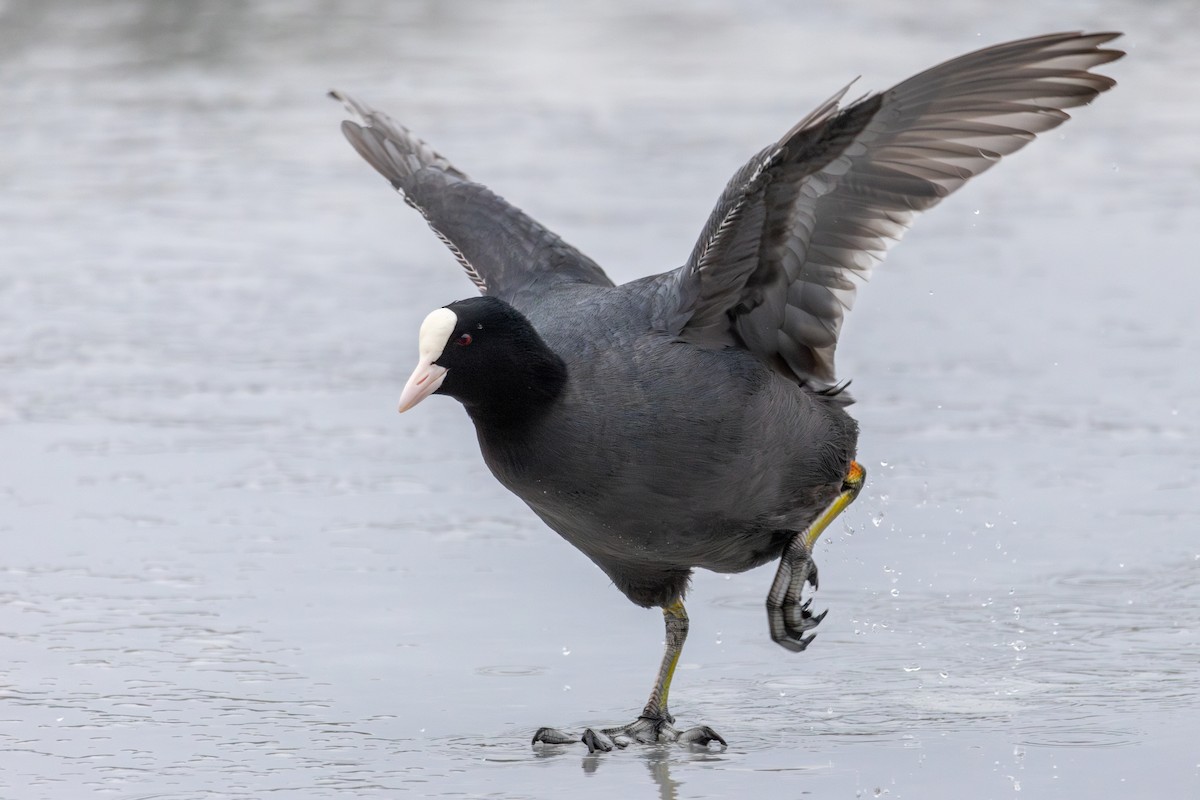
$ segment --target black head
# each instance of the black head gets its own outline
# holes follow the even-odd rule
[[[408,410],[430,394],[445,394],[460,400],[477,421],[514,422],[537,416],[557,397],[566,378],[566,368],[562,361],[544,342],[527,318],[506,302],[485,296],[459,301],[430,313],[422,324],[419,336],[420,361],[401,396],[400,411]]]

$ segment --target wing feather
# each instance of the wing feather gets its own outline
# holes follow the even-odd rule
[[[596,263],[484,186],[473,180],[403,126],[348,96],[332,91],[331,96],[342,101],[358,121],[343,121],[342,131],[356,151],[404,197],[423,217],[481,292],[511,301],[520,293],[541,291],[560,282],[583,282],[612,287],[612,282]]]
[[[925,71],[883,93],[840,106],[845,89],[821,105],[777,142],[752,158],[727,185],[686,265],[661,277],[663,289],[673,299],[660,321],[663,328],[684,340],[707,346],[743,346],[801,383],[827,387],[835,382],[834,355],[844,313],[852,307],[858,285],[921,213],[1000,160],[1070,117],[1064,109],[1085,105],[1116,82],[1089,70],[1122,57],[1122,51],[1102,47],[1120,34],[1072,32],[1036,37],[994,46],[952,60]]]

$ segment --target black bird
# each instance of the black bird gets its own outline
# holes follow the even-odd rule
[[[638,742],[677,741],[704,745],[725,740],[706,725],[678,732],[667,706],[670,683],[689,626],[683,600],[693,568],[736,573],[781,559],[766,601],[771,639],[792,651],[805,650],[820,619],[800,596],[806,582],[818,587],[812,548],[819,535],[858,494],[866,474],[855,458],[858,429],[844,408],[852,401],[835,378],[834,353],[842,321],[861,280],[917,217],[973,177],[1069,117],[1062,109],[1086,104],[1115,81],[1088,70],[1122,57],[1122,51],[1102,47],[1120,34],[1071,32],[1036,37],[986,48],[939,65],[880,93],[841,105],[844,88],[739,169],[725,189],[684,266],[616,287],[596,263],[458,169],[401,125],[344,95],[334,93],[360,121],[341,125],[351,144],[427,221],[484,296],[454,302],[429,314],[419,330],[419,363],[400,395],[402,413],[435,392],[460,400],[475,426],[484,459],[495,476],[553,529],[595,562],[632,602],[664,609],[667,649],[652,693],[640,716],[629,725],[584,731],[582,740],[592,752]],[[532,741],[562,745],[581,737],[542,727]]]

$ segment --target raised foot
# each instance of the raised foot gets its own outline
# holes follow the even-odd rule
[[[797,535],[782,560],[772,590],[768,595],[767,607],[771,639],[790,651],[797,652],[805,650],[815,637],[815,633],[806,633],[818,625],[827,614],[827,610],[815,615],[811,610],[811,598],[801,601],[802,590],[807,582],[815,592],[818,587],[818,574],[816,565],[801,538]]]
[[[629,744],[676,743],[706,747],[715,741],[723,748],[727,746],[726,741],[709,726],[698,726],[680,731],[672,725],[673,719],[669,717],[651,717],[643,716],[628,725],[599,729],[587,728],[582,735],[569,734],[557,729],[546,727],[540,728],[533,736],[532,744],[568,744],[581,741],[588,747],[589,753],[607,752],[615,748],[626,748]]]

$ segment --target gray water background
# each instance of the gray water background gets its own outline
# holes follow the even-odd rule
[[[1194,243],[1200,218],[1200,8],[1194,2],[900,3],[181,2],[28,2],[0,1],[0,711],[0,796],[7,798],[741,797],[1042,798],[1200,796],[1200,550],[1197,504],[1200,457],[1200,281]],[[473,290],[422,221],[351,151],[336,129],[343,112],[322,93],[336,86],[385,109],[625,280],[681,264],[725,180],[743,160],[856,74],[862,90],[881,89],[947,57],[1008,38],[1074,28],[1126,30],[1115,90],[927,215],[863,290],[841,340],[840,374],[853,378],[869,487],[817,550],[827,617],[814,647],[797,657],[769,642],[762,605],[772,567],[732,577],[698,573],[689,604],[693,624],[672,697],[681,724],[710,723],[730,740],[726,752],[648,746],[591,758],[578,748],[531,749],[534,728],[626,722],[642,705],[660,655],[661,617],[628,604],[595,567],[546,529],[487,474],[462,408],[439,398],[400,418],[393,409],[424,313]]]

